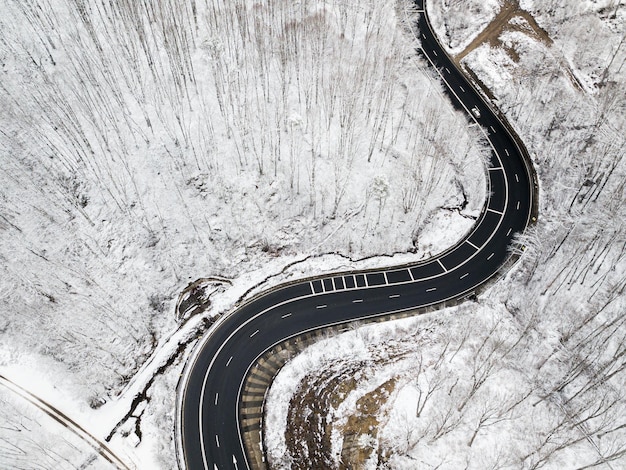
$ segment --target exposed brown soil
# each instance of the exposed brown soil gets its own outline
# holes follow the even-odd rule
[[[330,370],[305,379],[300,386],[299,392],[294,395],[290,403],[286,433],[286,442],[288,451],[293,459],[291,468],[295,470],[330,469],[335,467],[334,459],[331,453],[331,442],[332,418],[328,412],[339,405],[347,394],[357,386],[356,376],[361,366],[357,364],[352,364],[341,373]]]
[[[387,402],[396,384],[396,379],[392,378],[371,392],[363,396],[357,401],[356,412],[348,418],[347,424],[343,427],[343,444],[341,457],[340,470],[359,470],[365,468],[365,464],[371,457],[373,452],[377,450],[372,445],[368,438],[376,438],[380,422],[382,405]],[[382,457],[378,456],[379,464]]]
[[[301,383],[299,389],[292,398],[289,408],[285,435],[288,453],[291,457],[291,470],[325,469],[356,470],[363,469],[370,458],[376,458],[379,464],[385,460],[385,456],[380,455],[377,442],[378,429],[385,417],[385,410],[387,402],[396,385],[396,379],[392,378],[373,390],[359,397],[354,411],[339,430],[343,440],[339,466],[336,465],[337,456],[332,455],[331,434],[337,424],[334,412],[355,389],[361,381],[360,371],[367,369],[365,363],[357,362],[323,371],[309,375]]]
[[[531,38],[544,44],[549,48],[553,43],[553,41],[547,32],[538,25],[532,15],[528,12],[520,8],[519,4],[517,0],[506,0],[501,9],[494,19],[477,35],[467,47],[453,58],[456,64],[460,66],[463,59],[470,53],[477,48],[486,43],[495,48],[500,48],[504,50],[514,62],[518,62],[520,58],[519,54],[514,46],[504,44],[500,38],[502,33],[508,31],[516,31],[524,33]],[[577,90],[582,91],[583,87],[563,57],[558,57],[557,60],[572,84]],[[516,23],[511,22],[515,18],[522,18],[526,22]]]

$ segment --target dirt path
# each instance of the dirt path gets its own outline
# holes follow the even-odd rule
[[[538,25],[532,15],[528,12],[520,8],[518,0],[507,0],[502,7],[496,16],[472,41],[467,47],[453,58],[454,62],[460,67],[463,59],[474,50],[484,44],[487,43],[494,47],[502,48],[515,62],[519,62],[519,56],[515,48],[504,45],[500,39],[500,35],[504,32],[509,31],[519,31],[547,46],[551,53],[555,53],[550,47],[553,43],[553,41],[547,32]],[[564,71],[574,88],[580,91],[584,90],[583,86],[577,78],[563,55],[554,57]],[[517,17],[521,18],[525,20],[525,24],[512,24],[511,20]]]

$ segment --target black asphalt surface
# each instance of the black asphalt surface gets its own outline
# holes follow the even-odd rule
[[[532,208],[533,180],[526,168],[522,155],[504,126],[481,99],[461,73],[457,71],[434,37],[426,17],[423,13],[419,21],[421,45],[420,53],[436,67],[450,88],[448,92],[455,107],[466,110],[477,107],[480,112],[479,124],[488,132],[490,142],[496,150],[489,166],[490,195],[485,208],[472,232],[454,248],[431,260],[408,267],[393,267],[374,273],[356,274],[336,274],[321,281],[307,281],[272,291],[245,305],[224,320],[206,337],[187,374],[180,413],[184,464],[189,469],[247,469],[248,465],[241,442],[238,409],[241,388],[248,369],[258,356],[276,344],[303,332],[349,321],[374,317],[463,297],[494,275],[510,255],[508,248],[515,233],[523,231],[530,220]],[[418,9],[422,7],[422,1],[417,1]]]

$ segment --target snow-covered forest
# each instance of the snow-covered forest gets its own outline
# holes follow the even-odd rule
[[[208,326],[204,320],[229,311],[241,297],[293,275],[310,275],[341,268],[388,264],[404,254],[416,260],[451,245],[469,229],[485,198],[484,145],[479,131],[450,106],[432,72],[417,58],[412,28],[408,27],[410,3],[374,0],[351,4],[342,1],[146,0],[1,0],[0,31],[0,332],[0,369],[3,374],[44,397],[115,447],[140,468],[174,468],[173,423],[176,384],[189,340]],[[85,459],[74,447],[66,455],[53,439],[70,441],[51,419],[49,434],[29,433],[34,445],[27,446],[16,436],[25,436],[34,411],[6,399],[0,405],[5,421],[21,424],[0,429],[0,466],[28,466],[43,459],[53,445],[63,465],[84,465]],[[190,282],[210,276],[222,279],[197,319],[176,315],[177,296]]]
[[[529,148],[540,178],[540,214],[537,226],[519,240],[524,254],[514,270],[474,302],[415,319],[384,325],[365,326],[310,347],[281,371],[267,402],[266,445],[277,468],[307,468],[311,463],[336,468],[547,469],[623,468],[626,464],[626,322],[626,226],[626,161],[626,94],[625,4],[619,1],[460,1],[432,0],[428,2],[436,30],[453,57],[473,76],[478,87],[501,108]]]

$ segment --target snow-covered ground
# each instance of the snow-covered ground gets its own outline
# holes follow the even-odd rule
[[[451,245],[469,229],[484,200],[484,144],[478,131],[467,126],[467,118],[451,108],[432,72],[416,57],[414,39],[405,25],[404,3],[382,2],[307,1],[139,0],[135,1],[1,0],[0,48],[0,368],[3,374],[51,403],[102,439],[115,429],[110,445],[140,468],[174,468],[173,443],[175,388],[188,346],[210,318],[230,310],[242,298],[284,280],[345,268],[362,268],[426,257]],[[229,279],[210,297],[211,307],[200,316],[181,323],[174,313],[178,295],[189,283],[209,275]],[[0,466],[15,466],[10,454],[0,453]],[[64,432],[53,424],[49,436],[66,439]],[[47,438],[38,444],[44,453],[50,444]]]
[[[496,35],[466,55],[462,62],[491,92],[528,147],[538,170],[540,182],[540,216],[537,226],[522,238],[527,248],[516,268],[475,303],[392,324],[367,326],[312,346],[281,371],[269,394],[265,429],[270,456],[279,468],[304,468],[300,455],[314,442],[331,441],[323,456],[354,468],[474,468],[569,468],[623,468],[626,464],[626,400],[622,397],[626,381],[626,232],[625,163],[626,137],[626,80],[624,35],[626,10],[620,2],[538,1],[484,3],[484,12],[472,22],[474,2],[430,1],[436,28],[453,55],[460,52],[504,5],[513,12]],[[310,387],[314,396],[326,399],[316,411],[325,415],[311,419]],[[358,453],[351,445],[356,436],[361,447]],[[346,369],[354,380],[339,380]],[[373,413],[369,405],[374,396],[378,408]],[[531,15],[538,26],[531,25],[525,15]]]
[[[58,422],[7,386],[0,384],[0,417],[2,424],[0,428],[0,453],[3,468],[22,469],[40,468],[45,469],[110,469],[111,465],[81,438],[70,431],[62,427]]]
[[[433,28],[438,37],[443,40],[451,53],[457,53],[470,43],[474,36],[483,30],[496,15],[503,4],[504,0],[442,0],[440,1],[428,1],[427,5]]]

